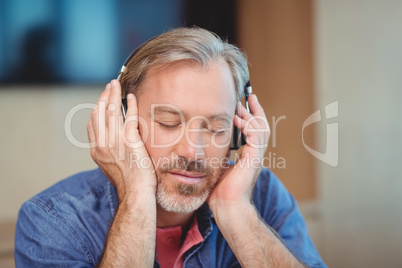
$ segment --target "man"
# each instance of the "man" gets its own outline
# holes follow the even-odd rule
[[[15,258],[17,266],[108,267],[281,267],[326,267],[307,234],[306,227],[295,201],[276,177],[268,169],[262,169],[262,159],[268,144],[269,128],[264,112],[255,95],[248,97],[251,113],[239,103],[249,77],[246,58],[235,46],[223,42],[214,34],[199,28],[183,28],[170,31],[150,40],[139,49],[128,63],[121,80],[112,80],[101,95],[88,123],[88,131],[92,157],[101,169],[75,175],[59,183],[25,203],[21,209],[17,225]],[[245,134],[247,143],[242,149],[239,160],[233,165],[228,164],[233,125],[239,128]],[[127,112],[124,122],[121,109],[122,87],[127,93]]]

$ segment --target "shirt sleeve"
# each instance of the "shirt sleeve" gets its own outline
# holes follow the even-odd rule
[[[277,177],[269,169],[263,169],[255,188],[253,200],[256,207],[259,211],[261,216],[269,226],[275,230],[285,242],[289,250],[302,261],[310,267],[327,267],[323,261],[308,234],[307,227],[303,218],[300,212],[296,201]]]
[[[16,228],[15,245],[15,261],[16,267],[91,267],[95,265],[95,261],[82,240],[77,235],[65,219],[61,216],[48,204],[41,203],[40,199],[32,199],[23,204],[19,212]]]

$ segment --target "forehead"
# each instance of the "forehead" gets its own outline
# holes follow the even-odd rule
[[[142,113],[149,109],[151,105],[161,105],[165,104],[175,106],[179,109],[186,115],[190,116],[201,115],[209,117],[218,114],[226,114],[233,117],[236,103],[235,89],[233,80],[229,66],[224,60],[210,61],[208,68],[188,61],[182,61],[162,67],[155,67],[150,70],[141,84],[139,102],[139,112]]]

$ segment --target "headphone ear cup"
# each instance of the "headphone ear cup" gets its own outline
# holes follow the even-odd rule
[[[240,147],[246,145],[247,144],[246,137],[242,132],[241,135],[241,143]]]
[[[231,143],[230,146],[230,150],[238,150],[241,146],[242,141],[242,137],[240,136],[245,136],[241,133],[240,129],[235,126],[233,126],[232,137]],[[245,137],[244,138],[245,140]]]
[[[127,109],[127,99],[125,98],[122,99],[122,103],[121,110],[122,110],[123,122],[125,121]]]

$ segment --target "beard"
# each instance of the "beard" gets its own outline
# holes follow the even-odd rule
[[[159,206],[165,210],[170,212],[183,213],[191,213],[198,209],[205,202],[219,180],[223,168],[214,168],[207,166],[205,162],[201,161],[188,161],[184,158],[180,157],[173,162],[168,164],[169,165],[157,169],[157,177],[156,200]],[[169,171],[175,170],[200,173],[205,175],[200,183],[193,184],[187,184],[172,178],[169,178]]]

